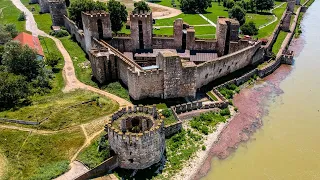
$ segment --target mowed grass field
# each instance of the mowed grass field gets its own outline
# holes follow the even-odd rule
[[[51,29],[52,22],[51,19],[51,15],[48,13],[42,14],[38,13],[40,12],[40,8],[39,4],[29,4],[29,0],[21,0],[22,3],[32,12],[36,22],[39,29],[49,34],[49,33]],[[34,9],[34,11],[31,10]]]
[[[58,134],[47,134],[45,135],[15,130],[5,129],[0,128],[0,153],[6,157],[6,173],[0,178],[7,179],[52,179],[67,171],[69,167],[70,159],[74,154],[82,145],[85,139],[79,128],[61,132]]]
[[[6,25],[4,24],[12,23],[16,25],[18,31],[21,32],[25,31],[25,21],[18,21],[19,14],[22,12],[14,6],[10,0],[0,0],[0,24]]]
[[[93,93],[86,91],[78,90],[68,93],[62,93],[52,96],[40,97],[32,101],[32,105],[23,107],[17,110],[11,110],[0,112],[0,117],[12,119],[16,119],[39,122],[43,122],[39,126],[40,129],[58,130],[82,124],[103,116],[111,114],[119,108],[118,103],[115,102],[103,96]],[[100,98],[97,100],[95,99]]]

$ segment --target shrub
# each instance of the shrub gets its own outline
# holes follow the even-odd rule
[[[258,29],[255,24],[255,23],[251,21],[249,22],[244,24],[241,28],[241,30],[243,34],[252,36],[253,35],[257,35],[258,33]]]
[[[52,31],[54,30],[50,31],[49,35],[50,34],[51,36],[60,37],[64,37],[69,35],[68,31],[62,29],[58,31]]]
[[[202,145],[202,150],[205,151],[206,150],[206,146],[204,145]]]
[[[45,62],[46,64],[51,67],[54,68],[58,63],[61,59],[61,57],[60,57],[56,54],[55,53],[51,53],[46,57]]]
[[[224,108],[226,109],[222,109],[220,112],[220,115],[225,116],[231,115],[230,114],[230,110],[228,108]]]
[[[169,108],[162,110],[162,112],[161,113],[167,118],[171,116],[172,114],[172,113],[171,109],[167,109]]]
[[[236,107],[233,109],[237,112],[238,112],[238,108]]]
[[[26,20],[26,16],[24,12],[21,12],[18,17],[18,21],[25,21]]]
[[[229,104],[232,105],[233,105],[233,101],[231,100],[229,100]]]
[[[209,128],[206,126],[202,126],[201,131],[203,134],[208,135],[209,131]]]

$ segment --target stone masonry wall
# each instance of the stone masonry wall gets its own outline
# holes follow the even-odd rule
[[[64,25],[66,29],[67,29],[71,36],[74,36],[77,42],[80,44],[81,48],[85,50],[85,40],[83,31],[78,28],[75,23],[76,22],[71,21],[67,16],[63,16],[64,20]]]
[[[252,45],[248,47],[234,53],[221,57],[217,59],[200,64],[197,67],[196,84],[196,88],[199,88],[218,78],[229,74],[246,66],[251,64],[252,62],[252,58],[255,54],[260,48],[261,46],[261,42],[256,42]]]
[[[139,99],[156,97],[157,98],[163,98],[164,86],[163,88],[164,76],[163,70],[154,70],[146,71],[138,73],[139,72],[134,72],[129,69],[128,74],[128,87],[130,96],[134,99]]]
[[[117,155],[112,157],[106,160],[96,167],[85,173],[81,175],[74,179],[77,180],[86,180],[91,179],[104,175],[108,173],[117,167],[118,167]]]
[[[165,141],[164,124],[161,118],[149,131],[145,131],[142,133],[133,133],[127,132],[124,134],[118,129],[112,126],[112,122],[109,122],[106,126],[106,131],[108,131],[108,140],[111,148],[118,156],[119,167],[127,169],[144,169],[149,167],[155,163],[159,162],[163,155],[165,148]],[[153,112],[155,108],[150,108],[142,106],[137,107],[135,105],[133,108],[131,107],[127,110],[124,108],[112,116],[112,121],[116,120],[120,117],[126,114],[137,113],[146,113],[151,115],[156,116]]]
[[[64,16],[67,16],[67,9],[66,4],[64,0],[49,0],[49,4],[50,12],[52,20],[52,25],[55,26],[64,26]]]

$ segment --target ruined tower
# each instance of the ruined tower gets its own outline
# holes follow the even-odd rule
[[[137,13],[133,12],[130,16],[130,22],[131,36],[133,43],[134,49],[152,49],[152,40],[153,28],[153,24],[152,13],[150,12],[141,12]]]
[[[41,13],[49,13],[50,11],[49,4],[48,0],[39,0],[40,10]]]
[[[294,12],[295,4],[296,4],[296,0],[288,0],[287,9],[288,11],[293,12]]]
[[[288,11],[287,11],[283,20],[281,24],[281,30],[284,31],[289,31],[290,29],[290,24],[292,12]]]
[[[87,51],[88,53],[92,46],[91,44],[91,40],[92,38],[101,39],[108,39],[112,38],[112,34],[110,17],[108,12],[103,11],[92,11],[90,12],[82,12],[82,18],[83,28],[85,39],[86,49],[86,53]]]
[[[173,31],[174,38],[174,45],[176,49],[182,49],[183,32],[183,26],[184,22],[183,22],[182,18],[179,18],[174,21],[174,26],[173,24],[174,28],[173,30],[174,32]]]
[[[238,38],[239,33],[240,23],[236,20],[223,17],[218,17],[216,31],[216,36],[218,49],[217,50],[219,56],[221,56],[225,55],[229,53],[229,45],[230,41],[238,41],[239,37]]]
[[[91,49],[89,52],[89,57],[91,64],[92,71],[93,75],[99,83],[104,83],[104,82],[113,80],[117,78],[117,75],[115,62],[115,58],[114,54],[106,49],[102,48],[98,49]]]
[[[68,16],[67,15],[67,9],[66,5],[65,0],[49,0],[49,4],[50,12],[52,20],[52,25],[55,26],[64,26],[64,15]]]

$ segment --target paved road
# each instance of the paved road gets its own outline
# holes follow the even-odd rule
[[[202,14],[199,13],[200,16],[209,23],[213,26],[216,27],[216,24],[214,23],[209,19]]]

